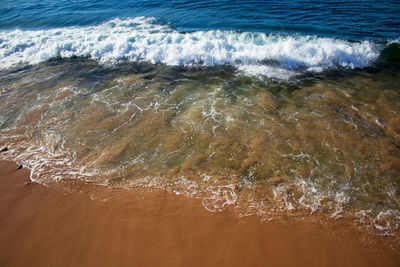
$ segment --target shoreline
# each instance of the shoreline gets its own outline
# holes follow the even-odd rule
[[[192,265],[199,266],[396,266],[400,261],[400,253],[387,246],[379,238],[365,242],[365,235],[354,226],[339,221],[326,225],[287,218],[281,221],[271,221],[261,222],[257,216],[244,217],[240,218],[228,210],[212,214],[204,209],[200,200],[175,195],[162,191],[137,188],[129,190],[112,189],[98,186],[80,185],[78,192],[68,192],[54,188],[49,188],[33,182],[29,183],[29,170],[25,168],[17,170],[18,165],[13,162],[0,160],[0,265],[5,266],[184,266]]]

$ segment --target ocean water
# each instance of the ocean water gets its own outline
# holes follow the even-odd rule
[[[396,1],[89,1],[3,1],[0,7],[0,147],[8,146],[9,150],[0,154],[0,158],[14,160],[31,168],[31,179],[50,186],[64,180],[75,179],[94,184],[127,189],[138,187],[156,188],[201,199],[206,210],[216,212],[229,207],[242,216],[256,214],[265,220],[283,215],[306,216],[316,213],[327,220],[346,219],[376,234],[400,237],[400,4]]]

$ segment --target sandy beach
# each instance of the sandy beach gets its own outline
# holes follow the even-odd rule
[[[400,262],[400,255],[379,239],[366,241],[366,236],[355,228],[339,221],[328,225],[296,220],[289,218],[278,221],[261,222],[256,216],[240,218],[228,210],[222,212],[212,213],[206,211],[199,200],[173,195],[166,192],[142,189],[122,190],[84,185],[74,185],[78,192],[70,192],[29,182],[29,170],[25,168],[17,170],[18,164],[7,161],[0,161],[0,266],[7,266],[397,266]]]
[[[400,267],[400,15],[399,1],[326,1],[192,1],[188,0],[154,1],[89,0],[85,1],[17,1],[2,2],[0,11],[0,267],[93,266],[282,266],[305,267],[343,266]]]

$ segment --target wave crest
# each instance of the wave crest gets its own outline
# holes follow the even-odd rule
[[[173,66],[186,66],[201,65],[208,66],[226,64],[234,65],[246,73],[277,78],[286,78],[304,71],[321,71],[331,68],[343,67],[348,68],[361,68],[369,66],[379,57],[379,51],[370,41],[352,42],[336,39],[311,36],[299,36],[275,35],[260,33],[225,31],[199,31],[187,33],[182,33],[174,30],[167,26],[156,24],[154,18],[137,17],[128,19],[115,19],[96,26],[74,27],[32,31],[20,30],[0,32],[0,68],[6,68],[21,64],[35,64],[59,57],[63,58],[80,57],[95,59],[102,63],[109,62],[117,62],[121,60],[136,61],[143,61],[153,63],[162,63]]]

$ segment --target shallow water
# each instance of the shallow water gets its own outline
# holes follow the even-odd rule
[[[201,198],[205,208],[210,211],[218,211],[230,207],[241,215],[257,214],[265,219],[288,215],[304,216],[315,212],[327,220],[342,218],[353,221],[374,233],[399,237],[400,207],[400,84],[399,5],[397,1],[281,1],[277,2],[241,1],[95,1],[14,1],[0,4],[0,147],[9,146],[9,151],[0,154],[0,158],[14,160],[32,169],[31,179],[50,186],[63,179],[76,179],[100,185],[122,188],[143,187],[160,188],[179,194]]]
[[[59,179],[78,179],[97,184],[123,188],[142,187],[162,188],[177,193],[201,198],[206,209],[210,211],[218,211],[232,205],[242,215],[257,214],[266,218],[279,214],[292,214],[303,215],[317,212],[328,218],[349,218],[383,234],[394,234],[398,231],[400,190],[400,110],[399,73],[381,70],[350,72],[299,77],[291,82],[249,77],[228,66],[184,68],[161,65],[127,63],[107,66],[85,59],[51,60],[35,66],[2,72],[0,83],[3,93],[0,98],[0,144],[10,146],[10,151],[1,154],[2,158],[17,160],[32,169],[32,179],[48,185]]]

